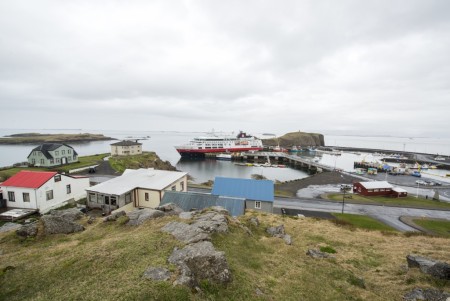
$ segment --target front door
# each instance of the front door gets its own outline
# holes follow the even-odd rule
[[[62,159],[62,164],[67,164],[67,159],[68,158],[64,157]]]

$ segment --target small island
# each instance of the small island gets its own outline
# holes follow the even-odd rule
[[[115,138],[107,137],[102,134],[92,134],[88,133],[72,134],[51,134],[29,133],[19,133],[21,134],[16,134],[5,136],[2,138],[0,138],[0,144],[29,144],[52,143],[69,143],[99,141],[117,140]]]
[[[262,139],[264,145],[267,146],[277,146],[277,145],[281,147],[286,148],[294,146],[324,146],[325,144],[323,135],[318,133],[308,133],[299,131],[295,132],[288,133],[278,138]]]

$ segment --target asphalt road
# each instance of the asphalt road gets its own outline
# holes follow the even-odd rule
[[[418,231],[402,222],[398,219],[402,216],[421,217],[438,218],[450,220],[450,211],[433,210],[395,207],[371,205],[354,204],[344,203],[344,213],[367,215],[372,217],[402,232],[409,231]],[[304,210],[330,212],[342,213],[342,203],[331,202],[314,199],[283,199],[277,198],[274,203],[274,207],[279,208],[284,208]]]

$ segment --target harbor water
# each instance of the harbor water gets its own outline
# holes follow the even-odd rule
[[[206,135],[205,133],[195,132],[136,131],[107,131],[83,129],[73,130],[9,129],[0,131],[0,136],[29,132],[74,134],[81,133],[99,133],[119,140],[126,139],[139,139],[144,151],[154,151],[163,160],[167,160],[178,169],[189,173],[196,183],[200,183],[213,180],[215,176],[221,176],[245,178],[250,178],[254,173],[272,180],[284,181],[303,178],[309,176],[306,172],[289,168],[259,167],[238,166],[229,161],[219,161],[211,159],[188,161],[182,160],[173,146],[185,144],[194,137]],[[417,152],[445,155],[450,155],[450,139],[422,138],[367,137],[351,136],[325,136],[326,145],[381,149]],[[344,153],[340,156],[331,155],[318,152],[314,153],[302,152],[297,154],[311,159],[316,158],[320,163],[351,172],[355,161],[364,160],[368,162],[375,159],[371,154],[363,153]],[[25,145],[0,145],[0,166],[9,166],[18,162],[25,162],[31,150],[38,145],[29,144]],[[115,141],[95,141],[83,143],[70,143],[80,156],[90,155],[110,152],[110,144]],[[432,173],[445,175],[445,171],[433,170]],[[262,135],[254,134],[258,137],[263,137]]]

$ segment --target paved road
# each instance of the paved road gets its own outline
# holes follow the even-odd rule
[[[446,211],[425,209],[420,209],[380,206],[373,205],[351,204],[345,203],[344,208],[344,213],[367,215],[375,218],[391,226],[400,231],[418,231],[398,220],[402,216],[423,217],[438,218],[450,220],[450,211]],[[300,209],[305,210],[329,212],[336,212],[340,213],[342,210],[342,203],[337,203],[314,199],[290,199],[288,200],[277,198],[274,203],[274,207],[281,208]]]

